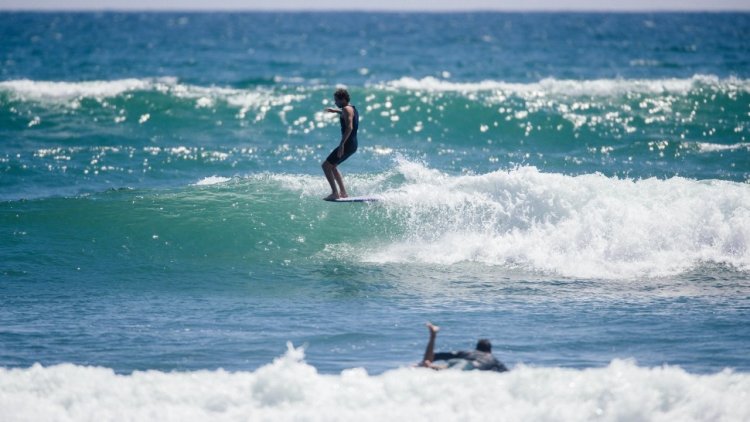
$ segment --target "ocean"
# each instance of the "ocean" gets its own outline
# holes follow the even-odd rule
[[[750,413],[750,13],[21,13],[5,12],[0,14],[0,401],[4,420],[481,420],[749,420]],[[350,194],[378,196],[378,203],[335,204],[320,200],[330,192],[320,164],[341,139],[338,118],[325,112],[337,87],[347,88],[360,114],[359,151],[340,166]],[[437,350],[472,349],[478,338],[490,338],[494,354],[511,369],[507,374],[416,369],[427,341],[426,320],[440,325]]]

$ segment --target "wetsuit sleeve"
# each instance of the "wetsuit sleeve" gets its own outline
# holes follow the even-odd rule
[[[507,372],[508,370],[506,366],[502,363],[498,361],[496,361],[496,365],[494,366],[493,370],[499,372]]]
[[[477,352],[475,357],[474,357],[476,368],[482,370],[487,370],[491,371],[504,372],[508,370],[503,363],[496,359],[493,355],[489,353],[485,353]]]
[[[442,360],[447,360],[459,358],[464,359],[468,358],[467,357],[467,353],[463,351],[455,351],[453,352],[445,352],[435,353],[434,358],[435,361]]]

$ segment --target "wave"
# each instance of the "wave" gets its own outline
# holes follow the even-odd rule
[[[665,276],[686,271],[704,262],[728,264],[744,269],[750,268],[750,185],[723,181],[698,181],[680,178],[635,180],[612,178],[596,174],[577,176],[544,173],[530,166],[478,175],[450,176],[414,163],[404,162],[399,169],[407,180],[403,186],[383,194],[389,212],[406,227],[406,238],[369,252],[365,259],[377,262],[419,262],[446,265],[467,261],[496,265],[516,266],[574,277],[624,278]]]
[[[495,80],[456,82],[429,76],[420,79],[409,77],[365,85],[365,90],[397,90],[404,89],[416,91],[445,92],[466,92],[499,91],[518,95],[541,94],[580,96],[590,95],[599,96],[621,95],[631,93],[658,94],[683,94],[696,90],[704,89],[750,93],[750,80],[735,77],[721,78],[715,75],[697,74],[688,78],[632,79],[605,79],[573,80],[545,78],[535,82],[518,83]],[[154,91],[171,94],[180,97],[197,99],[197,107],[210,107],[217,98],[227,98],[233,103],[244,104],[244,96],[250,93],[273,93],[273,89],[290,89],[301,94],[291,98],[298,99],[305,93],[332,89],[316,82],[310,85],[296,83],[290,86],[285,78],[276,77],[274,86],[261,86],[245,89],[217,86],[201,86],[182,83],[175,77],[159,77],[155,78],[130,78],[115,80],[71,81],[42,81],[25,79],[0,81],[0,91],[5,91],[20,99],[61,101],[79,98],[109,98],[136,91]]]
[[[652,79],[543,80],[526,83],[513,83],[501,81],[455,82],[428,77],[421,79],[407,77],[351,89],[360,107],[363,136],[433,140],[485,148],[489,145],[522,145],[526,149],[542,146],[548,149],[559,142],[580,148],[582,143],[624,143],[626,158],[646,152],[635,148],[637,142],[666,140],[674,143],[687,138],[700,142],[736,142],[747,137],[746,111],[750,80],[732,77],[722,78],[712,75],[696,75],[690,78]],[[89,133],[109,132],[112,126],[125,125],[159,128],[168,132],[215,133],[227,124],[223,137],[237,137],[234,126],[246,131],[249,123],[265,123],[261,135],[272,134],[277,138],[308,139],[322,129],[327,133],[336,120],[322,112],[322,107],[330,98],[332,86],[277,84],[242,88],[185,84],[172,77],[99,81],[69,82],[14,80],[0,82],[0,116],[21,134],[33,127],[70,135],[70,131]],[[535,142],[527,144],[520,142],[526,138]]]
[[[352,181],[355,191],[379,195],[383,201],[370,212],[401,228],[387,238],[380,237],[376,247],[341,245],[342,251],[353,259],[376,263],[451,265],[466,262],[553,273],[569,277],[611,278],[661,277],[685,272],[707,263],[733,266],[742,270],[750,270],[750,184],[721,181],[699,181],[682,178],[633,180],[607,177],[599,174],[576,176],[541,172],[533,167],[522,167],[483,174],[451,175],[429,168],[423,164],[402,159],[394,172],[404,181],[395,186],[391,179]],[[304,195],[319,195],[326,187],[314,179],[278,176],[283,185]]]
[[[87,230],[110,233],[98,243],[104,254],[110,247],[114,253],[127,242],[130,253],[149,259],[203,260],[213,266],[220,260],[258,263],[313,260],[341,260],[379,264],[449,266],[468,263],[513,271],[528,271],[574,278],[624,279],[665,277],[696,270],[705,265],[727,266],[740,271],[750,271],[750,184],[715,180],[701,181],[677,177],[666,179],[627,179],[594,174],[575,176],[544,172],[529,166],[478,174],[449,174],[400,157],[393,168],[383,172],[346,175],[351,194],[379,196],[382,200],[376,204],[358,205],[327,204],[320,200],[329,188],[320,175],[265,173],[229,177],[220,174],[195,180],[192,185],[168,190],[138,190],[110,191],[88,197],[49,199],[6,203],[18,214],[27,206],[42,209],[38,227],[72,240],[83,227],[68,226],[69,234],[59,234],[58,218],[81,222]],[[43,219],[45,214],[56,215],[54,219]]]
[[[251,89],[242,89],[213,86],[202,86],[180,83],[176,77],[162,77],[160,78],[134,78],[106,81],[108,80],[74,82],[54,81],[14,80],[0,82],[0,92],[4,91],[10,94],[12,98],[23,101],[32,101],[60,103],[76,108],[81,106],[80,100],[88,98],[101,100],[139,91],[162,93],[176,98],[194,101],[195,108],[209,108],[214,106],[217,100],[221,100],[244,111],[239,112],[242,116],[250,109],[288,104],[305,97],[290,93],[278,96],[268,87],[258,87]]]
[[[549,420],[551,414],[560,421],[610,420],[712,420],[741,421],[750,419],[750,407],[744,404],[750,385],[750,376],[728,370],[709,375],[695,375],[673,366],[646,368],[629,361],[615,360],[606,367],[581,370],[519,366],[504,374],[454,371],[437,372],[421,368],[402,368],[371,376],[362,368],[348,369],[337,375],[323,375],[304,361],[304,351],[289,345],[287,353],[253,372],[200,371],[186,372],[137,371],[127,375],[119,375],[107,368],[63,364],[47,367],[38,364],[24,369],[0,369],[0,403],[6,421],[71,419],[76,420],[283,420],[380,420],[449,421],[501,414],[505,420]]]
[[[513,83],[501,81],[455,82],[428,77],[421,79],[407,77],[351,89],[360,107],[363,136],[435,140],[485,147],[489,145],[523,145],[524,137],[536,141],[522,148],[563,143],[578,147],[587,141],[596,145],[602,142],[631,145],[639,141],[677,141],[687,138],[702,142],[742,140],[747,136],[746,111],[750,80],[709,75],[696,75],[690,78],[565,80],[549,79],[526,83]],[[231,121],[244,130],[250,123],[266,123],[261,135],[272,133],[276,137],[308,139],[319,129],[329,130],[337,122],[321,110],[331,96],[332,86],[276,84],[241,88],[184,84],[172,77],[101,81],[67,82],[16,80],[0,82],[0,115],[21,133],[32,127],[81,132],[107,132],[113,125],[151,126],[170,132],[215,133]],[[645,152],[629,148],[624,154],[629,157]],[[222,137],[237,137],[230,126]]]
[[[104,98],[117,96],[127,92],[139,90],[165,90],[172,86],[177,86],[177,78],[166,77],[164,78],[152,78],[138,79],[134,78],[106,81],[106,80],[74,82],[54,81],[37,81],[25,79],[0,82],[0,90],[8,91],[19,98],[37,100],[69,100],[81,97],[89,97]]]

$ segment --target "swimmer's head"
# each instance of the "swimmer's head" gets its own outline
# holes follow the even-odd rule
[[[487,339],[481,339],[477,342],[476,346],[476,350],[479,351],[484,352],[491,353],[491,344],[489,340]]]

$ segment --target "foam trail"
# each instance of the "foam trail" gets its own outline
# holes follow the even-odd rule
[[[34,420],[120,421],[137,420],[184,421],[297,420],[330,421],[361,420],[369,421],[390,420],[435,421],[471,420],[502,415],[504,420],[519,421],[555,420],[564,421],[613,420],[623,421],[660,420],[698,421],[703,420],[741,421],[750,419],[750,407],[746,395],[750,388],[750,376],[726,370],[712,375],[692,375],[677,367],[642,368],[630,361],[613,361],[608,367],[582,370],[554,368],[534,368],[521,366],[505,374],[455,371],[437,372],[421,368],[400,368],[372,377],[362,369],[345,370],[340,375],[323,375],[303,361],[304,351],[290,347],[285,355],[253,372],[202,371],[165,373],[157,371],[135,372],[130,375],[117,375],[111,369],[64,364],[48,367],[37,365],[24,369],[0,369],[0,404],[7,422]]]
[[[709,153],[727,151],[734,151],[744,149],[750,151],[750,143],[746,142],[737,143],[733,144],[720,144],[704,142],[696,142],[695,144],[699,151],[702,152]]]

